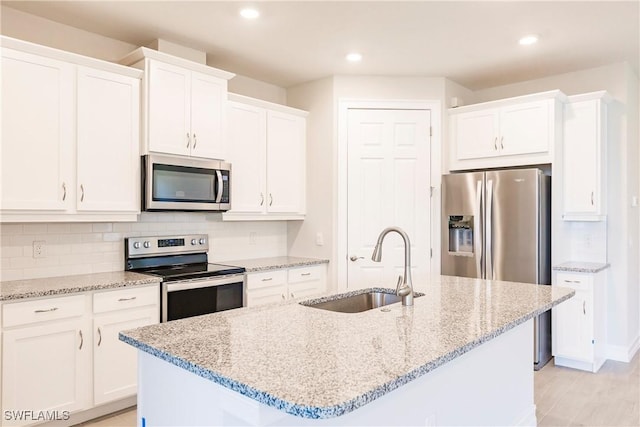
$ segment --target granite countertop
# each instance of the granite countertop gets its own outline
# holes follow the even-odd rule
[[[137,286],[156,283],[160,283],[161,278],[132,272],[118,271],[112,272],[78,275],[0,282],[0,301],[11,301],[29,298],[50,296],[115,288]]]
[[[605,269],[611,265],[608,263],[582,262],[571,261],[560,264],[553,267],[553,271],[575,272],[586,273],[596,273]]]
[[[326,259],[305,258],[299,257],[282,256],[280,257],[273,257],[250,259],[241,260],[223,261],[219,263],[224,264],[246,268],[246,272],[253,272],[304,266],[314,265],[327,263],[330,261]]]
[[[426,295],[414,299],[414,307],[404,307],[399,303],[359,313],[339,313],[300,305],[298,300],[263,306],[233,310],[120,332],[120,339],[150,354],[253,399],[291,414],[307,418],[329,418],[345,414],[397,388],[543,312],[574,295],[575,291],[566,288],[445,276],[437,276],[421,289]]]

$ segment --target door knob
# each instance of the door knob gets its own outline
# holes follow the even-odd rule
[[[357,261],[359,259],[364,259],[364,257],[359,257],[355,255],[352,255],[349,259],[353,262]]]

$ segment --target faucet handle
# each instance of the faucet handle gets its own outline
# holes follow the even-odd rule
[[[399,276],[396,288],[396,295],[403,297],[407,296],[411,293],[411,289],[404,281],[402,276]]]

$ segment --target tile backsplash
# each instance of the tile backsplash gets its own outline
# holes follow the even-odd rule
[[[142,213],[136,223],[28,223],[0,224],[0,280],[4,281],[123,270],[124,263],[124,238],[131,236],[154,236],[180,234],[208,234],[210,239],[209,261],[214,262],[236,259],[244,259],[287,255],[287,222],[276,221],[248,222],[222,222],[221,214],[199,213]],[[35,258],[33,252],[34,242],[43,242],[43,257]]]

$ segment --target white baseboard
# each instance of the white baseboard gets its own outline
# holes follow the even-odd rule
[[[526,413],[516,425],[519,426],[537,426],[538,422],[536,414],[536,405],[532,405],[532,409]]]
[[[607,347],[607,359],[612,360],[628,363],[632,360],[636,353],[640,348],[640,336],[639,334],[629,346],[609,345]]]

